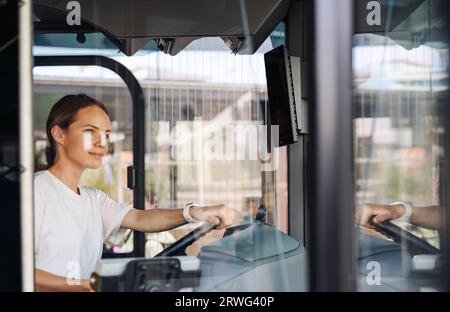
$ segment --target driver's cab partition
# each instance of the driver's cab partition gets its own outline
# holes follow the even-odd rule
[[[134,39],[118,40],[99,24],[112,22],[97,20],[87,2],[83,9],[83,27],[65,27],[65,19],[58,22],[46,20],[46,11],[52,11],[57,19],[61,17],[59,4],[35,1],[35,14],[41,17],[35,24],[34,52],[35,58],[35,86],[37,109],[36,118],[39,122],[40,146],[46,138],[43,132],[46,109],[65,93],[82,92],[105,101],[106,106],[113,111],[112,127],[119,127],[107,164],[101,171],[91,174],[83,181],[108,193],[115,200],[120,199],[138,209],[179,208],[192,201],[210,205],[224,203],[236,212],[233,226],[266,223],[284,233],[288,232],[287,176],[288,172],[286,147],[277,148],[277,161],[269,162],[263,148],[255,149],[255,143],[268,132],[264,121],[269,110],[263,53],[286,43],[286,26],[283,20],[288,8],[288,1],[266,1],[262,10],[251,10],[250,15],[257,19],[237,19],[251,24],[242,26],[243,36],[228,38],[212,36],[211,29],[205,28],[206,37],[184,39],[185,28],[169,41],[148,36],[148,43],[143,46]],[[160,233],[125,233],[120,246],[108,246],[102,257],[154,257],[193,230],[198,225],[188,224],[178,228]],[[197,255],[204,246],[222,238],[225,231],[211,231],[186,249],[187,255]],[[117,158],[129,165],[126,171],[110,165]],[[225,20],[213,30],[222,35],[230,21]],[[267,208],[263,223],[258,216],[258,208],[263,204]],[[234,17],[244,14],[239,7],[231,6]],[[128,177],[127,188],[132,188],[132,196],[121,183]],[[144,19],[155,12],[140,11]],[[107,68],[119,76],[120,80],[102,68]],[[241,42],[246,35],[248,40],[244,46]],[[129,26],[122,31],[134,31]],[[260,4],[248,2],[250,7]],[[185,3],[180,0],[179,5],[185,7]],[[155,29],[145,28],[146,33]],[[101,1],[91,5],[100,6]],[[140,46],[139,52],[132,50]]]
[[[133,154],[132,165],[127,168],[127,171],[132,171],[132,176],[133,181],[127,181],[127,186],[133,190],[133,207],[137,209],[144,209],[144,174],[145,118],[145,98],[141,87],[138,81],[130,70],[125,66],[114,59],[99,55],[72,55],[64,56],[57,55],[53,56],[38,56],[34,57],[34,67],[53,66],[99,66],[110,70],[119,76],[125,83],[131,97],[132,111],[132,120]],[[122,257],[143,257],[145,240],[143,233],[134,231],[133,236],[133,247],[131,252],[116,253],[106,252],[103,253],[103,258]]]
[[[355,29],[353,37],[353,120],[355,206],[359,223],[355,240],[357,248],[357,271],[365,273],[357,278],[357,289],[365,291],[389,290],[410,291],[437,291],[448,290],[449,202],[449,150],[448,77],[449,73],[448,6],[447,1],[393,1],[382,3],[363,1],[355,1]],[[376,210],[385,212],[392,222],[381,223],[375,218],[368,218],[367,210],[377,214]],[[381,13],[379,21],[369,23],[368,11]],[[385,239],[391,239],[395,244],[390,243]],[[409,207],[412,214],[408,219]]]
[[[267,164],[267,156],[252,148],[267,131],[263,122],[268,108],[267,87],[264,64],[264,53],[286,43],[286,27],[284,20],[289,8],[289,0],[243,1],[229,1],[224,5],[212,6],[200,0],[159,2],[155,11],[154,1],[58,1],[36,0],[25,4],[32,16],[28,22],[33,24],[30,43],[34,58],[33,81],[34,133],[30,134],[34,146],[36,171],[46,168],[46,121],[52,105],[67,94],[85,93],[106,105],[111,117],[111,138],[100,168],[83,172],[81,184],[102,190],[111,198],[139,209],[168,208],[182,208],[187,202],[197,201],[203,204],[225,204],[237,212],[233,232],[203,230],[192,224],[162,233],[125,232],[121,246],[108,246],[104,248],[103,258],[150,258],[159,264],[155,266],[133,262],[133,280],[161,274],[170,281],[172,277],[184,279],[198,278],[199,260],[173,254],[171,249],[182,243],[186,233],[195,233],[192,245],[181,252],[195,257],[207,245],[203,271],[225,272],[211,269],[215,264],[229,270],[230,276],[244,277],[241,273],[249,270],[249,266],[237,265],[243,260],[267,271],[265,286],[274,291],[287,285],[287,289],[304,290],[294,279],[304,283],[298,267],[286,271],[296,261],[305,261],[302,245],[288,236],[287,178],[288,172],[286,147],[278,149],[278,163]],[[237,284],[250,291],[257,281],[247,278]],[[210,284],[217,276],[205,274],[211,278],[202,281],[204,289],[221,286]],[[188,283],[175,283],[173,289],[193,287]],[[162,290],[154,285],[144,285],[144,291]],[[254,247],[247,245],[256,238],[261,240]],[[160,256],[163,250],[170,254],[170,260]],[[124,18],[124,12],[133,12],[133,18]],[[258,209],[263,205],[267,208],[263,217]],[[225,250],[228,256],[223,258],[219,250]],[[121,259],[101,259],[107,262]],[[231,239],[235,244],[225,243]]]

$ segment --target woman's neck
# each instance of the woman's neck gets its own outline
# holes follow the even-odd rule
[[[62,166],[59,161],[54,163],[48,170],[56,177],[60,180],[72,190],[79,195],[78,184],[81,177],[83,170],[75,167],[76,166],[68,166],[70,165]]]

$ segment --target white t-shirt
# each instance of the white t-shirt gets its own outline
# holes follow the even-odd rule
[[[132,208],[114,201],[103,192],[94,188],[86,187],[79,187],[80,195],[74,192],[60,180],[48,171],[44,170],[34,174],[35,246],[35,267],[53,274],[64,277],[85,279],[89,278],[96,264],[101,258],[104,240],[115,243],[121,232],[120,226],[125,215]]]

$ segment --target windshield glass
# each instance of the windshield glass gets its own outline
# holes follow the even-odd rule
[[[370,34],[359,34],[354,37],[356,44],[353,51],[354,77],[354,94],[356,115],[355,124],[355,139],[356,199],[357,203],[391,203],[406,200],[419,207],[439,205],[439,167],[442,151],[439,145],[440,127],[437,109],[439,95],[446,91],[448,53],[446,49],[435,44],[423,44],[416,48],[408,50],[392,39]],[[439,247],[438,232],[403,221],[399,225],[437,247]]]

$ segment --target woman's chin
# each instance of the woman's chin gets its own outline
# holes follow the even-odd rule
[[[91,161],[90,161],[85,164],[85,168],[88,169],[96,169],[100,168],[101,164],[101,160],[93,160]]]

